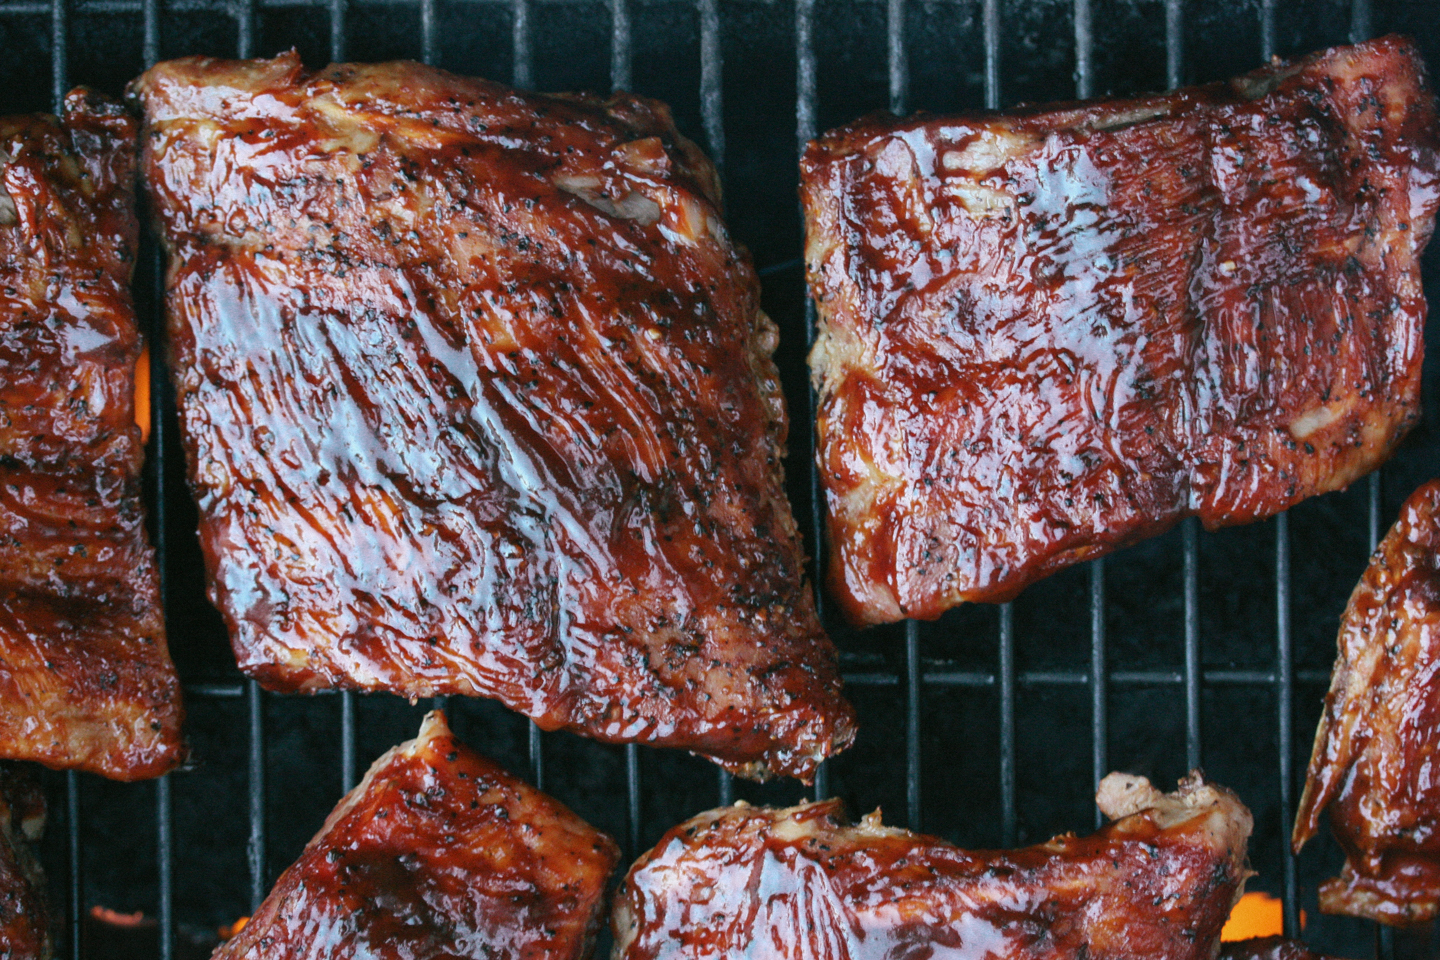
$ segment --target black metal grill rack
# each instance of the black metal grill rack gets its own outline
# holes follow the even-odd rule
[[[705,145],[727,179],[733,230],[756,251],[770,310],[783,327],[780,359],[792,416],[791,492],[813,556],[823,556],[803,357],[814,323],[802,291],[794,187],[796,150],[822,129],[871,109],[974,109],[1030,100],[1126,93],[1223,77],[1263,61],[1395,29],[1417,36],[1432,63],[1440,63],[1440,14],[1426,4],[1362,0],[430,0],[0,0],[5,112],[45,108],[78,81],[113,89],[159,58],[195,52],[256,57],[298,43],[308,62],[407,56],[522,86],[634,89],[675,103],[681,128]],[[1323,841],[1297,861],[1284,842],[1328,670],[1339,609],[1400,500],[1440,466],[1434,360],[1426,365],[1426,421],[1381,476],[1291,512],[1238,533],[1204,534],[1192,520],[1164,538],[1055,577],[1002,608],[961,610],[938,621],[855,635],[828,614],[862,724],[862,743],[820,773],[813,794],[839,793],[861,808],[888,801],[892,820],[973,845],[1029,843],[1061,829],[1084,829],[1090,789],[1114,765],[1169,777],[1203,763],[1257,810],[1256,885],[1282,897],[1286,928],[1327,949],[1394,955],[1395,939],[1356,922],[1319,918],[1313,886],[1338,868],[1338,852]],[[397,699],[358,696],[274,697],[233,671],[217,619],[205,609],[165,367],[156,349],[148,493],[174,648],[181,667],[199,765],[145,785],[117,786],[74,773],[49,778],[54,827],[44,854],[66,920],[60,956],[116,957],[117,928],[89,920],[92,907],[143,912],[148,956],[203,956],[205,931],[251,910],[357,773],[357,764],[414,732],[416,711]],[[683,816],[736,797],[794,803],[801,787],[739,784],[700,761],[643,749],[603,747],[540,731],[484,702],[449,703],[460,734],[621,837],[633,857]],[[159,256],[152,248],[137,279],[142,320],[158,344]],[[1427,259],[1428,291],[1440,296],[1434,251]]]

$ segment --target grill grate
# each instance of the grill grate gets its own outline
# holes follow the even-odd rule
[[[916,621],[903,625],[903,658],[847,657],[845,679],[852,692],[875,690],[900,700],[905,824],[921,828],[927,701],[947,690],[975,691],[994,698],[997,740],[999,843],[1009,846],[1022,840],[1019,791],[1017,701],[1029,691],[1088,689],[1089,772],[1096,783],[1110,769],[1111,708],[1138,689],[1162,689],[1183,697],[1183,749],[1187,769],[1203,762],[1202,713],[1205,691],[1236,687],[1272,694],[1275,759],[1261,764],[1259,787],[1278,794],[1278,848],[1265,854],[1280,863],[1286,931],[1300,931],[1301,887],[1297,864],[1284,841],[1294,805],[1296,689],[1324,690],[1328,671],[1297,667],[1292,627],[1292,535],[1288,514],[1273,522],[1273,628],[1254,626],[1256,642],[1274,643],[1270,667],[1204,665],[1199,557],[1204,539],[1195,520],[1180,528],[1183,659],[1178,668],[1112,668],[1106,560],[1091,561],[1083,594],[1088,610],[1088,666],[1021,668],[1015,604],[1001,605],[994,623],[994,668],[981,670],[923,654],[932,638]],[[415,14],[415,52],[427,63],[438,62],[437,16],[454,8],[508,8],[512,83],[529,88],[535,80],[538,0],[462,0],[438,11],[436,0],[102,0],[0,1],[0,33],[17,24],[47,18],[52,101],[56,103],[77,79],[70,72],[78,16],[141,17],[140,52],[146,67],[161,58],[163,32],[188,14],[227,18],[234,29],[233,53],[241,58],[273,52],[257,43],[263,13],[311,9],[325,16],[329,58],[346,59],[361,11],[400,7]],[[193,713],[203,703],[243,704],[245,800],[248,908],[256,908],[269,887],[268,787],[267,711],[278,700],[247,679],[188,681],[184,690]],[[1006,12],[1023,19],[1013,0],[884,0],[884,80],[891,110],[904,113],[911,105],[909,20],[918,7],[945,7],[973,20],[983,46],[983,104],[1001,106]],[[175,572],[192,560],[170,549],[188,530],[173,422],[173,396],[159,350],[151,354],[152,416],[148,496],[167,612],[175,610]],[[47,854],[52,874],[66,878],[68,955],[97,954],[99,945],[83,943],[87,905],[116,890],[86,883],[85,797],[90,779],[70,773],[51,781],[64,795],[63,849]],[[718,0],[693,0],[698,36],[699,131],[719,171],[726,172],[723,41],[727,10]],[[144,908],[158,920],[158,955],[164,960],[177,956],[177,833],[175,782],[182,772],[154,783],[155,896]],[[793,0],[794,111],[797,148],[818,133],[820,0]],[[659,833],[647,821],[647,800],[674,788],[658,779],[646,790],[644,753],[633,745],[622,748],[626,852],[631,858]],[[360,697],[348,692],[306,700],[307,712],[334,728],[341,791],[357,782]],[[1106,32],[1090,0],[1050,3],[1069,17],[1074,73],[1073,95],[1084,99],[1096,93],[1097,38]],[[636,30],[645,22],[628,0],[602,0],[597,18],[609,17],[609,80],[615,90],[635,85]],[[1164,29],[1164,81],[1173,88],[1185,80],[1187,8],[1184,0],[1130,1],[1152,30]],[[820,483],[812,462],[796,512],[807,521],[811,557],[824,558]],[[793,375],[786,384],[800,450],[812,451],[814,398]],[[1258,20],[1259,50],[1266,59],[1277,50],[1277,0],[1259,0],[1236,8]],[[158,251],[149,250],[150,295],[140,303],[151,343],[160,342],[161,266]],[[1348,39],[1360,40],[1373,32],[1370,0],[1341,1],[1326,8],[1349,19]],[[524,738],[532,782],[546,788],[548,736],[530,724]],[[1382,529],[1382,486],[1378,473],[1364,487],[1367,544],[1377,543]],[[740,785],[721,771],[703,804],[732,802]],[[790,336],[813,340],[815,312],[807,301]],[[833,786],[833,762],[820,769],[813,794],[827,797]],[[1377,952],[1388,960],[1396,950],[1393,936],[1375,935]],[[1423,475],[1427,453],[1412,447],[1404,456]],[[649,0],[642,13],[667,5],[689,7],[689,0]],[[795,800],[784,788],[766,788],[766,799]],[[138,786],[122,796],[132,809],[145,795]],[[761,271],[770,277],[796,267],[793,260]],[[1305,732],[1319,708],[1306,699]],[[789,7],[790,0],[747,0],[770,7]],[[172,615],[172,643],[183,642]],[[817,590],[822,615],[834,621]]]

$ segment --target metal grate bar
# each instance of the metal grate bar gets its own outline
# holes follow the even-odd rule
[[[433,65],[436,61],[435,0],[421,0],[420,7],[421,49],[421,61],[428,65]]]
[[[52,98],[55,113],[61,113],[65,94],[68,88],[68,0],[52,0],[50,9],[51,13],[52,67]]]
[[[143,61],[147,68],[158,61],[160,44],[159,15],[159,0],[143,0],[142,8],[143,30],[142,51]],[[154,386],[157,382],[152,376],[152,437],[158,432],[159,417],[155,412],[160,408],[154,401]],[[152,371],[158,363],[152,352]],[[161,503],[157,498],[156,509],[162,509]],[[160,570],[163,578],[165,569],[162,563]]]
[[[513,53],[512,86],[523,90],[531,88],[533,84],[532,68],[530,0],[512,0],[512,35]]]
[[[1278,737],[1279,811],[1281,825],[1288,825],[1293,812],[1293,706],[1294,692],[1293,653],[1290,618],[1290,540],[1288,514],[1282,513],[1276,519],[1275,569],[1276,573],[1276,665],[1275,678]],[[1281,827],[1280,836],[1283,865],[1284,930],[1287,935],[1298,935],[1299,930],[1296,862],[1288,841],[1288,831]],[[1260,0],[1261,57],[1268,62],[1275,54],[1276,20],[1275,0]]]
[[[1107,652],[1104,560],[1092,561],[1089,567],[1091,646],[1091,662],[1092,760],[1094,780],[1097,789],[1101,779],[1108,773],[1108,697],[1109,677],[1107,673]],[[1102,826],[1104,819],[1097,806],[1095,813],[1097,826]]]
[[[532,721],[528,723],[529,739],[529,751],[531,767],[531,778],[537,789],[544,790],[545,786],[544,753],[541,732],[537,725]]]
[[[1200,768],[1203,762],[1202,717],[1202,660],[1200,648],[1198,593],[1198,551],[1199,521],[1192,517],[1182,522],[1182,581],[1184,620],[1184,672],[1186,723],[1186,764],[1188,771]],[[1165,0],[1165,36],[1167,88],[1176,89],[1184,83],[1184,0]]]
[[[1104,562],[1103,558],[1091,562],[1089,566],[1089,594],[1091,641],[1091,664],[1092,763],[1094,780],[1096,787],[1108,771],[1107,743],[1108,737],[1108,687],[1106,669],[1106,624]],[[1091,7],[1090,0],[1073,0],[1076,96],[1081,100],[1093,96],[1092,55],[1093,43]],[[1104,820],[1097,806],[1095,816],[1097,827]]]
[[[239,0],[233,7],[237,23],[237,57],[246,59],[254,56],[257,43],[256,16],[256,6],[257,0]]]
[[[906,775],[907,825],[913,830],[920,830],[921,808],[921,709],[922,675],[919,650],[919,624],[912,619],[905,622],[906,670],[905,683],[906,705]]]
[[[1290,625],[1290,544],[1288,514],[1282,513],[1276,519],[1276,674],[1281,825],[1288,825],[1293,814],[1293,710],[1294,688],[1292,639]],[[1281,829],[1284,864],[1285,928],[1288,936],[1299,932],[1295,859],[1288,841],[1288,830]]]
[[[341,716],[340,761],[340,781],[342,793],[348,793],[356,784],[356,730],[355,695],[353,691],[345,690],[340,695]]]
[[[170,777],[167,773],[156,781],[158,905],[157,912],[160,960],[171,960],[174,954],[173,874],[172,846],[173,842],[173,808]]]
[[[265,753],[264,748],[263,700],[260,685],[251,679],[247,684],[247,699],[249,734],[249,775],[248,808],[250,833],[247,849],[250,883],[251,907],[252,911],[258,908],[266,893]]]
[[[700,34],[700,94],[702,121],[710,156],[718,172],[723,178],[726,147],[723,119],[723,95],[722,84],[723,62],[718,0],[697,0]]]
[[[332,62],[342,62],[345,58],[347,0],[329,0],[329,12],[331,43],[330,48],[330,55]]]
[[[83,898],[83,862],[80,832],[80,783],[78,775],[73,770],[66,773],[67,840],[69,864],[69,891],[68,914],[71,954],[77,960],[81,958],[84,907]],[[51,50],[52,100],[54,113],[62,113],[64,96],[68,87],[68,13],[66,0],[51,0]]]
[[[627,778],[628,842],[627,859],[633,861],[639,854],[643,840],[641,833],[641,821],[642,805],[641,800],[638,746],[632,743],[625,746],[626,774]]]
[[[1000,608],[999,651],[1000,714],[1000,776],[1002,843],[1007,848],[1015,845],[1017,832],[1016,790],[1015,707],[1015,682],[1013,608],[1008,602]]]
[[[908,619],[904,626],[906,663],[904,681],[906,701],[906,807],[908,828],[919,831],[921,819],[921,722],[922,671],[921,664],[919,623]],[[906,113],[908,96],[908,70],[905,21],[906,13],[905,0],[887,0],[886,9],[887,37],[887,68],[889,87],[889,109],[898,116]]]
[[[1018,830],[1016,795],[1015,692],[1016,680],[1014,641],[1014,615],[1012,603],[1004,603],[999,609],[998,652],[997,660],[1000,714],[999,731],[1000,746],[999,769],[1001,806],[1002,843],[1006,847],[1015,846]],[[981,12],[984,54],[984,100],[986,109],[996,110],[1000,105],[1000,31],[1001,21],[1000,0],[984,0]]]
[[[611,84],[614,91],[631,89],[632,84],[632,70],[633,58],[632,51],[630,9],[628,0],[611,0],[610,5],[612,22],[611,45]]]
[[[890,111],[898,116],[905,114],[908,95],[908,62],[905,47],[905,0],[887,0],[887,59]]]
[[[1184,39],[1183,21],[1184,17],[1184,0],[1165,0],[1166,58],[1167,87],[1173,89],[1183,85]]]
[[[1351,9],[1351,21],[1349,39],[1351,43],[1359,43],[1369,39],[1373,36],[1371,7],[1370,0],[1352,0]]]
[[[80,832],[80,814],[81,804],[79,775],[74,771],[66,771],[66,801],[69,868],[69,894],[68,913],[71,953],[74,960],[81,960],[83,952],[83,865]]]
[[[1073,19],[1075,58],[1075,74],[1076,94],[1079,99],[1087,99],[1093,96],[1092,90],[1093,82],[1091,63],[1093,44],[1091,7],[1090,0],[1073,0]]]
[[[816,137],[816,60],[814,46],[814,0],[795,0],[796,70],[796,122],[797,154],[802,154],[808,141]],[[809,464],[809,482],[811,534],[810,552],[814,565],[813,593],[817,614],[823,622],[826,601],[821,586],[825,557],[823,497],[817,465],[812,457]],[[808,450],[815,451],[817,444],[815,426],[818,410],[817,395],[812,385],[807,391],[808,405],[804,421],[809,439]],[[807,296],[805,302],[805,331],[807,356],[816,339],[816,314],[813,300]],[[826,799],[829,793],[828,765],[823,762],[817,768],[813,792],[815,799]]]
[[[1199,638],[1198,584],[1198,520],[1192,517],[1185,520],[1182,529],[1184,615],[1184,674],[1186,717],[1186,769],[1194,770],[1202,767],[1203,755],[1201,718],[1202,696],[1201,682],[1203,669]]]

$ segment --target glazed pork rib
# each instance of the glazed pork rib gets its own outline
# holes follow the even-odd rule
[[[1222,927],[1243,883],[1251,814],[1232,793],[1192,777],[1175,794],[1163,795],[1143,778],[1112,774],[1102,782],[1096,801],[1114,822],[1088,838],[1065,835],[1038,846],[1012,851],[966,852],[940,840],[882,826],[877,812],[853,827],[842,824],[838,800],[775,810],[738,805],[701,814],[672,830],[631,869],[619,892],[612,920],[616,942],[613,960],[693,960],[722,957],[755,960],[883,960],[903,956],[1118,960],[1212,960]]]
[[[1262,519],[1312,495],[1343,487],[1385,460],[1418,415],[1425,308],[1418,265],[1439,204],[1436,111],[1413,45],[1393,37],[1271,66],[1233,81],[1153,97],[974,116],[864,119],[810,143],[802,164],[809,282],[821,321],[810,364],[820,399],[818,460],[829,506],[830,584],[858,625],[937,616],[962,601],[1006,601],[1040,576],[1156,533],[1193,514],[1210,528]]]
[[[312,76],[292,53],[269,61],[179,60],[157,66],[132,85],[148,127],[143,164],[170,262],[167,308],[182,426],[214,600],[227,619],[240,667],[272,690],[386,689],[412,697],[460,693],[498,698],[548,729],[566,728],[603,740],[684,747],[747,776],[800,775],[853,738],[853,711],[840,695],[834,654],[804,583],[803,556],[781,478],[786,418],[772,358],[777,330],[759,308],[756,274],[721,225],[715,170],[655,101],[525,94],[410,63],[333,67]]]
[[[439,711],[427,715],[417,738],[395,748],[376,761],[360,784],[343,799],[295,863],[283,873],[252,919],[214,954],[213,960],[305,960],[460,958],[480,960],[579,960],[589,955],[600,925],[606,884],[620,856],[615,844],[556,801],[515,778],[456,741]]]
[[[1317,832],[1322,811],[1329,807],[1331,825],[1347,857],[1341,876],[1320,886],[1319,901],[1322,911],[1360,916],[1396,925],[1426,922],[1440,914],[1440,788],[1434,780],[1434,761],[1440,746],[1440,542],[1440,479],[1420,487],[1407,501],[1398,520],[1376,550],[1342,617],[1336,663],[1293,832],[1296,853]]]
[[[135,209],[136,125],[118,103],[78,90],[66,99],[64,119],[37,115],[0,118],[0,497],[0,755],[127,780],[160,775],[181,761],[179,684],[167,647],[155,559],[144,532],[140,476],[144,451],[134,417],[134,369],[142,348],[129,287],[139,232]]]

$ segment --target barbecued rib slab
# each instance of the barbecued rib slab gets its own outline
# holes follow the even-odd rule
[[[1271,66],[1234,81],[1149,97],[957,117],[867,118],[810,143],[802,163],[809,282],[820,321],[810,365],[819,396],[817,457],[827,497],[831,586],[857,624],[935,617],[962,601],[1006,601],[1039,577],[1155,533],[1192,514],[1210,528],[1262,519],[1314,494],[1343,487],[1384,460],[1417,417],[1425,309],[1418,264],[1438,203],[1435,107],[1412,43],[1392,37]]]
[[[174,374],[213,598],[227,619],[241,669],[273,690],[386,689],[413,697],[456,693],[496,697],[548,729],[565,727],[602,740],[686,747],[749,777],[780,773],[808,778],[817,762],[853,739],[853,712],[840,696],[834,655],[804,584],[802,549],[781,482],[786,417],[771,355],[777,331],[759,308],[756,275],[721,223],[715,170],[653,100],[528,94],[414,64],[344,65],[307,75],[293,52],[270,61],[177,60],[154,67],[131,88],[147,118],[143,167],[170,259],[167,296]]]
[[[1322,810],[1329,808],[1332,827],[1347,857],[1341,876],[1320,886],[1320,909],[1400,925],[1429,921],[1440,913],[1440,787],[1435,783],[1434,764],[1440,745],[1440,479],[1422,486],[1406,502],[1397,521],[1377,548],[1342,617],[1334,673],[1319,726],[1293,834],[1296,853],[1317,832]]]
[[[43,872],[30,847],[43,833],[46,816],[44,796],[38,781],[27,772],[9,764],[0,766],[0,956],[7,960],[50,960],[53,948]]]
[[[512,776],[457,741],[438,710],[427,716],[417,738],[389,751],[374,763],[360,784],[345,797],[239,934],[218,948],[212,960],[305,960],[467,958],[482,960],[577,960],[589,955],[600,924],[606,884],[620,856],[617,846],[558,802]]]
[[[724,957],[781,960],[879,960],[903,956],[1015,958],[1154,958],[1158,960],[1211,960],[1223,925],[1246,877],[1245,850],[1252,823],[1250,813],[1231,793],[1194,777],[1166,796],[1142,778],[1111,773],[1102,783],[1096,799],[1114,822],[1088,838],[1063,835],[1041,845],[1014,851],[966,852],[937,839],[882,826],[877,811],[853,827],[842,824],[839,801],[813,802],[781,811],[738,805],[701,814],[672,830],[631,869],[617,896],[612,922],[616,940],[614,960],[681,960]]]
[[[154,557],[145,537],[140,491],[143,448],[134,417],[134,368],[142,348],[129,288],[138,234],[135,206],[136,124],[118,103],[78,90],[66,98],[64,119],[38,115],[0,118],[0,498],[0,755],[128,779],[160,775],[181,760],[179,684],[168,653]]]

